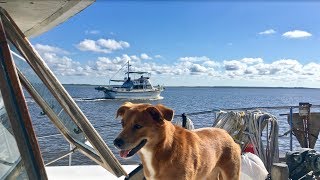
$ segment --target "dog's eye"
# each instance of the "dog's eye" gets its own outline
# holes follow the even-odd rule
[[[137,124],[135,124],[134,127],[134,129],[141,129],[143,127],[141,125]]]

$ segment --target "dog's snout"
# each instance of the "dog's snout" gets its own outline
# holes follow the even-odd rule
[[[114,145],[120,148],[124,143],[124,141],[122,139],[118,138],[117,137],[114,141]]]

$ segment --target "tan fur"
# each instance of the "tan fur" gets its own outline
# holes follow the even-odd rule
[[[193,131],[188,130],[174,125],[170,122],[173,117],[173,111],[163,105],[139,104],[126,103],[118,109],[117,116],[122,116],[123,129],[117,138],[123,139],[125,143],[123,149],[131,149],[139,144],[143,139],[147,139],[147,142],[143,148],[138,151],[144,167],[144,172],[146,179],[163,179],[168,180],[172,179],[177,180],[184,179],[191,180],[206,179],[210,180],[215,179],[238,180],[240,175],[240,147],[235,143],[231,137],[225,130],[216,128],[204,128]],[[132,128],[137,124],[143,127],[139,129]]]

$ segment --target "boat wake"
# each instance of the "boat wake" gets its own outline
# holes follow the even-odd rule
[[[161,100],[165,98],[161,96],[160,96],[158,98],[148,99],[151,100]]]
[[[161,96],[160,96],[156,98],[137,99],[133,98],[123,99],[115,99],[99,98],[75,98],[73,99],[77,102],[82,102],[86,101],[87,102],[92,101],[90,102],[101,101],[138,101],[145,100],[152,101],[161,100],[165,98]]]
[[[73,99],[77,102],[90,101],[94,102],[97,101],[107,101],[112,99],[100,98],[75,98]]]

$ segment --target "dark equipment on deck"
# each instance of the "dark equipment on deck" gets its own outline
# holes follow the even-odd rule
[[[320,153],[315,151],[314,149],[304,148],[303,148],[299,151],[291,151],[286,154],[286,164],[288,165],[290,177],[291,179],[296,180],[300,179],[307,180],[317,179],[320,178]]]

